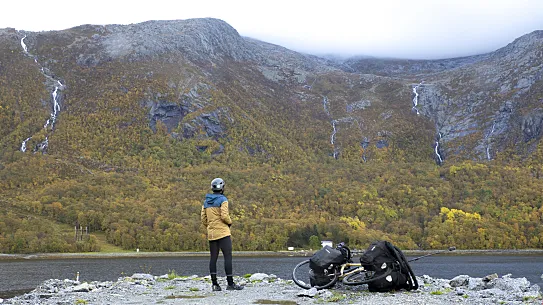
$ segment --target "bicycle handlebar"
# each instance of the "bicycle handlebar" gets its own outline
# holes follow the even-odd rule
[[[431,253],[418,257],[410,259],[408,262],[414,261],[419,259],[425,257],[441,253],[446,252],[451,252],[456,250],[456,247],[452,246],[445,250],[441,250]],[[362,254],[366,251],[364,250],[351,250],[351,254],[355,255],[360,254]]]
[[[422,258],[437,254],[439,254],[445,252],[451,252],[456,250],[456,247],[454,246],[450,246],[449,248],[445,250],[441,250],[414,258],[408,260],[408,262],[410,262],[418,260]],[[342,247],[347,249],[348,250],[351,257],[354,255],[361,254],[362,254],[366,251],[364,250],[352,250],[346,246],[344,242],[342,242],[338,244],[338,247]]]
[[[433,253],[431,253],[418,257],[411,259],[408,260],[408,262],[410,262],[418,260],[418,259],[426,257],[437,254],[449,251],[450,252],[456,250],[456,247],[452,246],[445,250],[440,250]]]

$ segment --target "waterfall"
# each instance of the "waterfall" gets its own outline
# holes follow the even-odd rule
[[[336,121],[334,120],[330,123],[332,123],[333,131],[331,135],[331,144],[334,145],[335,136],[337,131],[336,128]]]
[[[24,52],[28,54],[28,50],[26,44],[25,45],[24,40],[27,36],[26,35],[21,39],[20,43],[21,41],[21,45],[24,51]]]
[[[51,133],[54,129],[54,126],[60,112],[61,108],[59,98],[59,90],[62,91],[65,87],[60,80],[56,79],[49,74],[43,66],[39,65],[36,57],[34,57],[34,62],[38,64],[41,72],[49,81],[54,83],[53,84],[49,83],[49,85],[53,88],[51,93],[52,103],[52,110],[48,119],[44,122],[43,128],[47,131],[48,127],[51,126],[50,129]],[[45,152],[48,147],[48,135],[46,134],[45,140],[42,142],[37,144],[34,151],[40,151]],[[21,40],[21,46],[23,50],[26,55],[32,56],[28,51],[28,49],[24,41],[27,36],[25,35]],[[20,152],[26,152],[27,148],[26,144],[32,137],[31,135],[21,143]]]
[[[330,136],[330,143],[333,147],[333,151],[332,155],[334,159],[338,159],[340,154],[340,148],[336,144],[336,137],[338,130],[338,124],[344,123],[351,124],[357,123],[356,127],[357,126],[361,133],[363,133],[361,123],[356,118],[352,117],[344,117],[337,119],[333,119],[333,118],[330,112],[329,101],[327,97],[323,95],[323,107],[324,111],[328,117],[329,121],[332,126],[332,132]],[[369,143],[368,138],[367,140],[366,136],[361,144],[363,147],[365,149]],[[365,163],[366,161],[365,152],[362,157]]]
[[[329,103],[328,99],[325,95],[323,98],[323,107],[325,112],[329,118],[330,119],[330,123],[332,126],[332,133],[330,137],[330,142],[333,147],[333,156],[336,160],[337,159],[339,155],[339,151],[335,144],[335,137],[337,132],[336,123],[337,123],[342,120],[336,120],[332,119],[329,109]]]
[[[52,131],[54,129],[54,125],[56,121],[58,113],[60,112],[60,105],[58,101],[58,90],[63,86],[61,82],[57,80],[57,83],[61,86],[55,86],[53,93],[52,91],[53,105],[53,110],[50,116],[50,119],[47,120],[44,126],[45,129],[49,124],[50,122]]]
[[[331,123],[332,123],[333,131],[331,135],[331,143],[334,148],[333,155],[333,156],[336,160],[338,157],[338,153],[339,153],[335,145],[335,136],[337,132],[336,126],[337,120],[332,120]]]
[[[438,135],[437,139],[435,143],[435,147],[434,149],[436,157],[437,157],[438,165],[441,165],[443,162],[443,160],[440,153],[439,152],[439,141],[440,141],[442,136],[441,133],[438,133]]]
[[[31,139],[31,137],[29,137],[23,141],[21,145],[20,150],[22,152],[26,152],[26,148],[27,150],[26,145],[27,141]]]
[[[422,85],[423,81],[420,81],[422,82],[412,88],[412,91],[414,95],[412,102],[413,106],[412,105],[412,110],[414,110],[418,116],[420,114],[418,109],[417,109],[419,93],[417,91],[418,87]]]
[[[490,133],[485,137],[487,144],[486,150],[487,160],[492,160],[490,153],[491,144],[490,140],[491,141],[492,134],[494,133],[495,129],[495,122],[494,122],[491,129]]]
[[[330,113],[329,108],[329,103],[328,99],[325,95],[323,98],[323,107],[324,111],[330,119],[330,123],[331,123],[333,129],[332,133],[330,137],[330,142],[333,147],[333,156],[336,160],[338,156],[338,151],[335,145],[335,136],[337,132],[336,125],[336,120],[333,120]]]
[[[420,83],[412,87],[413,96],[412,103],[412,111],[416,112],[417,115],[421,115],[417,107],[418,105],[419,94],[417,90],[419,87],[423,85],[424,81],[421,81]],[[438,165],[441,165],[443,163],[443,159],[440,152],[440,141],[442,137],[442,135],[439,131],[436,138],[434,149],[434,152],[436,159]]]

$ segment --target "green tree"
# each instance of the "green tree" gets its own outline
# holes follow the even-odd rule
[[[309,239],[309,247],[312,249],[317,249],[321,248],[321,242],[319,237],[315,235],[312,235]]]

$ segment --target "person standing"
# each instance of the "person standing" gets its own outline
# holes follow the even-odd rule
[[[207,236],[210,248],[210,260],[209,267],[213,291],[220,291],[222,290],[217,280],[217,269],[216,265],[219,254],[219,250],[223,252],[225,272],[227,279],[227,290],[242,290],[244,287],[234,283],[233,279],[232,256],[232,245],[230,228],[232,221],[229,215],[228,201],[224,193],[224,189],[225,183],[223,179],[219,178],[214,178],[211,183],[212,194],[206,194],[204,202],[201,211],[201,222],[207,229]]]

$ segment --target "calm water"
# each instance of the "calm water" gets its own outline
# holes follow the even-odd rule
[[[43,281],[51,278],[60,279],[75,279],[76,272],[80,272],[80,281],[115,281],[122,276],[128,276],[134,273],[149,273],[155,275],[163,275],[174,269],[178,275],[196,275],[203,276],[208,274],[208,257],[161,257],[151,258],[143,258],[51,259],[7,260],[0,260],[0,298],[6,298],[33,289]],[[477,277],[483,277],[489,274],[496,273],[501,276],[510,273],[514,277],[525,277],[533,284],[543,285],[541,277],[543,270],[543,255],[462,255],[458,256],[442,255],[434,255],[410,263],[415,274],[420,276],[426,274],[433,277],[449,279],[461,274]],[[283,279],[290,279],[293,267],[299,262],[308,258],[300,257],[244,257],[234,256],[234,274],[239,275],[261,272],[261,273],[274,274]],[[221,255],[218,264],[219,276],[224,276],[224,269]]]

